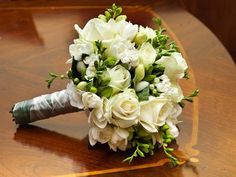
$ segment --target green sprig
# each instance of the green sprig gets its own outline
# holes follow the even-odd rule
[[[198,96],[199,94],[199,89],[194,90],[190,95],[189,93],[189,95],[184,97],[181,101],[181,102],[178,103],[183,109],[185,105],[184,101],[187,101],[192,103],[193,102],[193,98]]]
[[[162,143],[162,147],[164,151],[164,152],[169,159],[172,165],[175,166],[179,164],[179,162],[178,158],[173,155],[172,153],[174,150],[173,148],[169,148],[168,145],[170,143],[175,139],[169,132],[169,126],[166,124],[165,124],[161,127],[160,127],[159,131]]]
[[[62,79],[68,79],[68,76],[58,74],[51,72],[49,74],[49,79],[45,80],[47,83],[47,87],[50,88],[55,79],[59,78]]]

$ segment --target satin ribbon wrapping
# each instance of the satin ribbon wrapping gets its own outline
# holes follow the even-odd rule
[[[26,124],[40,120],[45,119],[56,116],[62,114],[70,113],[79,111],[79,109],[75,107],[73,107],[70,103],[70,98],[68,93],[66,89],[61,91],[55,92],[51,94],[48,94],[33,98],[34,99],[27,100],[20,102],[16,103],[13,107],[11,112],[14,118],[15,123],[18,124],[22,125]]]

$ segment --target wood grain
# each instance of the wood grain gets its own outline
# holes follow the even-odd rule
[[[173,168],[163,164],[166,160],[161,150],[157,150],[156,155],[134,161],[131,165],[121,163],[122,159],[130,152],[116,152],[109,151],[107,146],[98,145],[94,147],[89,146],[87,135],[88,129],[87,119],[84,113],[74,113],[20,127],[14,125],[8,112],[12,104],[19,101],[65,88],[66,81],[57,81],[51,90],[47,90],[45,81],[48,71],[63,73],[70,67],[64,64],[68,57],[68,46],[76,36],[72,26],[77,22],[81,27],[91,18],[102,12],[105,7],[91,6],[85,2],[78,4],[67,4],[73,1],[63,1],[68,5],[63,6],[63,3],[42,6],[45,1],[35,1],[35,4],[15,2],[11,5],[12,1],[1,5],[0,10],[0,84],[0,111],[1,115],[0,124],[0,177],[67,176],[110,176],[115,177],[120,176],[124,177],[128,176],[147,177],[159,176],[178,177],[193,177],[197,176],[204,177],[233,177],[236,172],[236,142],[235,137],[236,131],[235,122],[236,72],[234,63],[229,55],[222,45],[210,31],[197,20],[172,1],[146,1],[141,1],[135,6],[135,1],[125,2],[124,11],[132,22],[152,26],[152,16],[159,16],[163,19],[164,23],[172,38],[177,41],[190,67],[191,80],[181,82],[184,92],[188,93],[196,87],[200,88],[201,94],[193,105],[188,105],[182,115],[183,122],[180,126],[181,132],[176,142],[171,145],[178,149],[175,153],[188,161],[179,167]],[[111,1],[104,1],[100,6],[107,5]]]

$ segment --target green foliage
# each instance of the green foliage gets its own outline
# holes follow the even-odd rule
[[[141,91],[136,93],[138,97],[139,101],[144,101],[148,100],[150,94],[149,90],[149,86],[145,88]]]
[[[182,101],[187,101],[192,103],[193,102],[193,98],[198,96],[199,94],[199,89],[194,90],[190,95],[189,93],[189,95],[184,97],[181,101],[181,102],[178,103],[183,109],[185,105],[186,104]]]
[[[168,145],[168,144],[172,142],[173,139],[174,141],[174,137],[169,133],[169,126],[166,124],[163,125],[163,126],[159,128],[159,132],[161,139],[162,143],[162,147],[166,155],[169,159],[173,166],[175,166],[179,164],[179,160],[171,153],[175,150],[173,148],[169,148]]]
[[[62,79],[68,79],[68,77],[64,75],[57,74],[52,72],[50,72],[49,75],[49,79],[45,80],[47,83],[47,87],[50,88],[55,79],[59,78]]]
[[[113,5],[109,8],[107,8],[107,9],[104,13],[104,15],[101,15],[101,14],[97,17],[107,22],[108,21],[112,18],[116,20],[118,18],[119,18],[122,12],[122,8],[116,5],[117,4],[111,4]]]

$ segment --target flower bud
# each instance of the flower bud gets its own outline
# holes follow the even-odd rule
[[[84,91],[85,91],[87,86],[87,82],[83,81],[82,81],[80,82],[79,82],[77,86],[76,85],[77,89]]]
[[[95,93],[97,93],[97,88],[92,86],[90,89],[90,92]]]
[[[101,14],[97,17],[100,19],[104,21],[105,23],[107,21],[106,16]]]
[[[145,75],[145,69],[143,64],[139,64],[135,69],[135,73],[134,82],[137,83],[141,81],[144,77]]]
[[[140,92],[141,91],[149,85],[150,84],[146,81],[142,81],[140,82],[135,86],[135,90],[136,92]]]
[[[117,22],[124,20],[128,19],[127,18],[127,16],[125,15],[120,15],[114,20]]]
[[[108,21],[111,17],[111,16],[110,12],[106,11],[105,12],[105,16]]]
[[[86,72],[86,68],[85,64],[81,61],[79,63],[78,61],[77,67],[77,71],[81,73],[82,73]]]
[[[79,78],[74,78],[73,81],[76,85],[77,84],[79,83]]]
[[[148,39],[146,34],[142,33],[138,33],[135,38],[134,41],[137,45],[141,45],[145,42],[148,40],[146,39]]]

